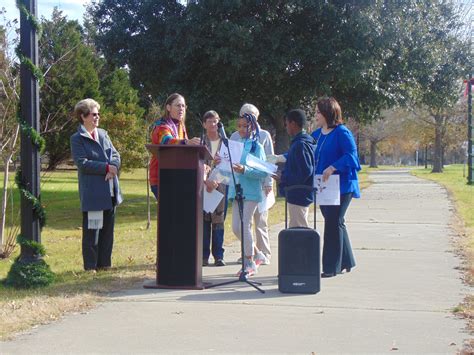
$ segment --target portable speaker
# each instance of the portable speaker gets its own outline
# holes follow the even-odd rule
[[[285,293],[316,293],[320,291],[321,270],[320,265],[320,236],[315,230],[306,228],[291,228],[280,231],[278,238],[279,239],[278,260],[278,283],[279,291]]]

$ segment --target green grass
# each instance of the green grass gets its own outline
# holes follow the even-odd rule
[[[467,185],[467,177],[463,176],[463,165],[451,165],[446,166],[443,173],[431,173],[431,169],[416,169],[412,170],[413,174],[419,177],[435,181],[445,186],[451,195],[455,203],[457,211],[464,221],[467,228],[474,228],[474,214],[473,210],[474,202],[474,185]]]

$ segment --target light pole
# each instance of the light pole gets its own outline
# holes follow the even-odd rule
[[[39,122],[40,111],[39,108],[39,85],[38,80],[27,65],[22,61],[20,72],[21,84],[21,94],[20,98],[21,106],[21,118],[24,123],[37,131],[40,131]],[[21,141],[21,161],[22,181],[28,191],[33,195],[38,198],[40,194],[40,155],[38,149],[33,143],[31,138],[22,130]],[[38,37],[36,29],[23,11],[20,11],[20,46],[22,55],[30,60],[33,65],[38,66]],[[21,235],[26,239],[37,243],[41,242],[39,220],[34,214],[32,202],[22,194],[21,199]],[[39,257],[32,248],[26,245],[21,245],[21,253],[20,260],[26,263],[36,261]],[[30,14],[36,18],[37,12],[37,4],[36,0],[22,0],[21,3]]]

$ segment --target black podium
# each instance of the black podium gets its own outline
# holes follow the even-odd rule
[[[157,274],[155,283],[143,285],[147,288],[196,289],[203,289],[202,276],[203,202],[202,203],[203,194],[204,160],[211,159],[211,155],[206,147],[189,145],[150,145],[146,148],[159,160],[158,180],[157,239]]]

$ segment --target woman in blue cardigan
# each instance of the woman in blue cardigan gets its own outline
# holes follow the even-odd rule
[[[312,137],[316,140],[315,163],[315,174],[323,174],[323,181],[327,180],[331,174],[338,174],[340,178],[340,206],[320,206],[325,222],[322,266],[323,270],[322,277],[333,277],[345,270],[349,272],[355,266],[355,262],[344,219],[345,214],[353,197],[358,199],[360,195],[357,172],[360,168],[355,141],[351,132],[343,124],[341,109],[337,101],[332,97],[319,100],[317,104],[316,117],[316,123],[320,128],[313,132]]]

